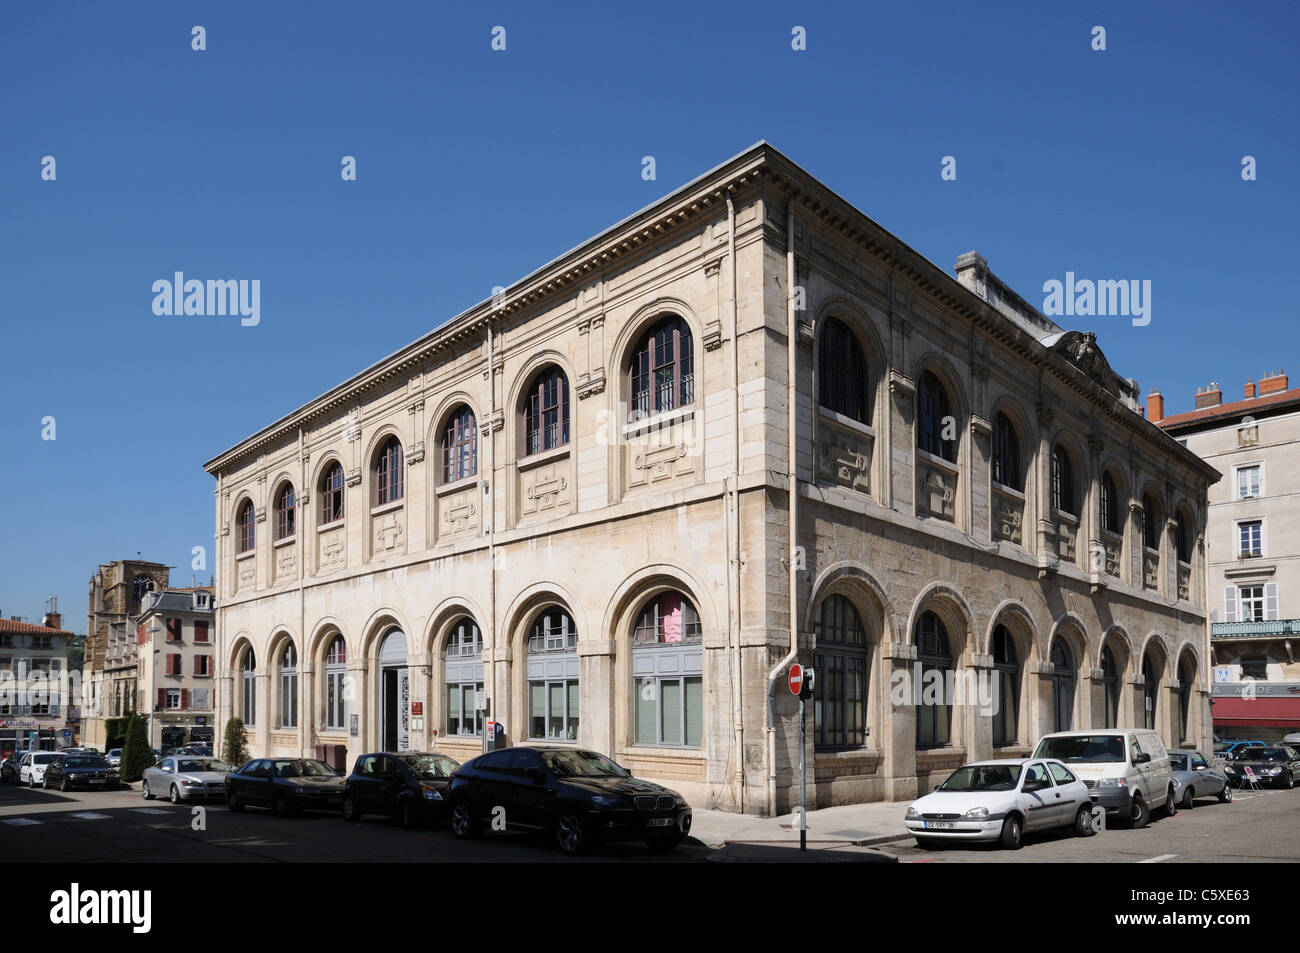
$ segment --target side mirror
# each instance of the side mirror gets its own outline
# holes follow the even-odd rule
[[[1145,764],[1151,762],[1151,755],[1145,752],[1134,756],[1134,764]]]
[[[545,773],[542,768],[533,766],[525,769],[525,776],[537,784],[542,784],[546,782]]]

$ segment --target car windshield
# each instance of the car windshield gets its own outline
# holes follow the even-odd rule
[[[121,749],[113,749],[108,752],[108,756],[118,756],[122,753]]]
[[[1007,791],[1015,788],[1022,769],[1021,765],[968,765],[958,769],[939,787],[939,791],[950,792]]]
[[[543,758],[546,767],[561,777],[630,777],[629,773],[610,759],[597,753],[588,751],[552,751],[546,753]]]
[[[229,772],[229,766],[219,759],[186,758],[178,761],[178,771],[182,773],[209,772]]]
[[[1188,770],[1188,756],[1172,753],[1169,756],[1172,770],[1179,770],[1183,771]]]
[[[1250,756],[1251,760],[1272,761],[1276,761],[1280,762],[1289,760],[1287,753],[1282,749],[1273,748],[1269,749],[1253,749]]]
[[[1034,756],[1040,758],[1052,758],[1068,763],[1086,762],[1091,763],[1122,763],[1126,761],[1124,744],[1122,735],[1098,735],[1048,737],[1041,741]]]
[[[329,765],[317,760],[275,760],[274,765],[274,776],[283,778],[292,777],[336,777],[337,773]]]
[[[66,756],[60,753],[47,753],[43,754],[37,754],[33,756],[32,763],[37,764],[48,764]]]
[[[447,778],[460,765],[452,759],[441,755],[408,755],[400,758],[415,774],[418,778],[427,779]]]
[[[63,762],[65,770],[81,768],[103,768],[107,767],[107,761],[101,757],[95,756],[68,756]]]

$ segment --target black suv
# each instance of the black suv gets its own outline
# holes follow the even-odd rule
[[[654,783],[636,779],[609,758],[592,751],[566,747],[519,746],[483,754],[464,764],[452,777],[450,791],[451,829],[458,838],[476,838],[484,828],[550,832],[563,853],[578,854],[603,841],[643,840],[653,849],[672,849],[689,834],[693,812],[682,797],[675,792]]]
[[[397,753],[380,752],[360,755],[346,781],[341,808],[344,820],[357,821],[366,813],[380,813],[399,819],[405,827],[411,828],[426,820],[445,820],[447,815],[447,790],[452,772],[460,767],[458,762],[440,753]]]

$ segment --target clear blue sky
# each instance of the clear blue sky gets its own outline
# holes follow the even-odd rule
[[[140,554],[178,567],[172,578],[188,585],[192,546],[212,546],[214,497],[203,461],[597,232],[764,137],[943,269],[973,248],[1032,303],[1042,303],[1042,282],[1071,270],[1081,277],[1151,279],[1152,323],[1142,328],[1114,316],[1068,322],[1096,333],[1114,368],[1166,393],[1169,413],[1189,408],[1196,385],[1218,379],[1229,397],[1269,366],[1299,371],[1294,294],[1297,254],[1298,4],[1182,3],[486,3],[49,3],[3,0],[0,24],[0,611],[38,617],[46,594],[57,593],[70,628],[84,630],[87,580],[98,563]],[[235,318],[154,316],[152,283],[179,270],[192,277],[261,279],[261,324],[243,328]],[[341,156],[357,157],[358,181],[340,181]],[[1258,158],[1258,181],[1241,181],[1242,156]],[[943,155],[957,157],[957,181],[940,180]],[[1107,28],[1107,51],[1090,50],[1092,26]],[[641,179],[641,156],[656,157],[658,181]],[[193,25],[206,27],[206,52],[190,49]],[[495,25],[506,27],[506,53],[489,49]],[[791,50],[792,27],[806,27],[807,51]],[[55,156],[57,180],[41,181],[44,155]],[[41,440],[44,416],[56,418],[56,441]]]

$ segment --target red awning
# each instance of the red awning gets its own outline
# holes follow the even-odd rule
[[[1221,696],[1214,698],[1212,713],[1214,725],[1247,725],[1263,727],[1300,727],[1300,697],[1267,698],[1263,697],[1248,699]]]

